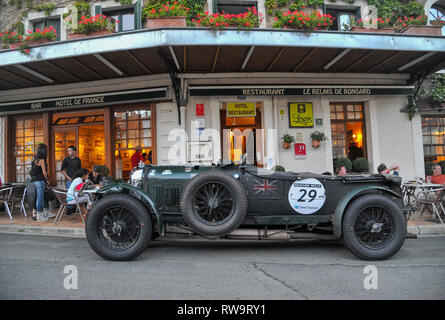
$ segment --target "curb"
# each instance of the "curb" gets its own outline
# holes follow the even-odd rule
[[[79,238],[86,238],[85,230],[82,228],[77,228],[55,227],[32,226],[22,225],[0,225],[0,232],[11,233],[24,233],[36,235],[48,235],[65,236]]]
[[[411,233],[418,235],[445,235],[445,225],[442,225],[439,224],[435,225],[426,225],[408,226],[407,229],[408,232]]]
[[[37,235],[44,235],[63,236],[79,238],[86,238],[86,236],[84,228],[49,227],[21,225],[0,225],[0,232],[9,233],[23,233]],[[420,225],[416,226],[407,226],[407,232],[417,235],[445,235],[445,225]],[[184,230],[174,228],[170,228],[169,232],[179,232],[177,233],[170,233],[164,238],[177,239],[185,239],[202,238],[199,236],[193,235],[183,232]]]

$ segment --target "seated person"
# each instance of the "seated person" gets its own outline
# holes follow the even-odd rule
[[[442,170],[440,165],[436,163],[432,166],[433,175],[431,177],[431,183],[437,184],[441,184],[441,185],[445,184],[445,175],[442,174]]]
[[[66,199],[67,203],[71,205],[76,205],[75,196],[76,193],[78,203],[80,204],[87,203],[87,212],[86,210],[85,215],[91,207],[92,203],[88,195],[89,194],[80,195],[80,192],[85,182],[88,178],[89,173],[87,169],[81,168],[76,172],[75,177],[70,186]]]
[[[101,177],[100,175],[99,168],[98,166],[94,166],[91,173],[89,175],[89,179],[93,185],[94,184],[96,186],[100,186]]]
[[[399,166],[397,165],[393,165],[389,168],[383,163],[382,163],[378,166],[377,170],[379,174],[390,174],[391,171],[393,171],[393,175],[399,176],[398,169],[399,171]]]
[[[338,170],[338,176],[345,176],[347,173],[346,167],[344,166],[340,166],[340,168]]]

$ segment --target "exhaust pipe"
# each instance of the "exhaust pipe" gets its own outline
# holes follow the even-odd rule
[[[270,230],[262,229],[237,229],[225,237],[229,239],[246,240],[280,240],[303,239],[331,240],[338,240],[334,235],[325,234],[307,233],[299,232],[301,233],[293,232],[289,233],[283,230],[274,229]]]

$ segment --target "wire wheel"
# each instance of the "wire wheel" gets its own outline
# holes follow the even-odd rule
[[[107,247],[114,250],[125,250],[131,248],[137,241],[140,235],[140,223],[135,215],[125,208],[121,207],[113,207],[104,211],[103,215],[99,221],[97,230],[100,241]]]
[[[194,193],[192,205],[194,215],[205,224],[214,226],[223,224],[230,219],[233,214],[235,205],[232,191],[224,184],[220,182],[210,182],[201,185]]]
[[[364,209],[358,214],[354,224],[354,233],[358,241],[367,248],[375,250],[384,248],[393,240],[396,230],[396,226],[392,216],[385,208],[377,206],[372,206]]]

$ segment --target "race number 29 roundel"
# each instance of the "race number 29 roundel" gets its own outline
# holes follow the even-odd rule
[[[293,182],[289,190],[288,199],[289,203],[294,211],[301,214],[312,214],[316,212],[321,209],[325,202],[326,197],[324,187],[321,182],[313,178]]]

